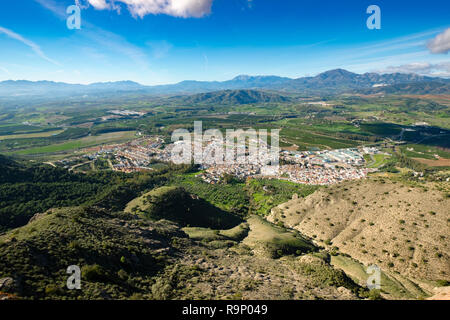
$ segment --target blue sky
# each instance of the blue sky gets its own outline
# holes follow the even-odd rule
[[[3,1],[0,6],[0,80],[16,79],[62,81],[72,83],[89,83],[103,81],[131,80],[150,85],[178,82],[184,80],[228,80],[240,74],[298,77],[315,74],[334,68],[343,68],[355,72],[416,72],[422,74],[450,77],[450,0],[409,1],[403,0],[250,0],[21,0]],[[69,30],[66,25],[66,8],[76,2],[81,6],[81,30]],[[366,25],[368,5],[377,4],[381,10],[381,30],[369,30]]]

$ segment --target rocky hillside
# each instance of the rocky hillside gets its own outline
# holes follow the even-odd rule
[[[99,208],[75,208],[53,209],[34,217],[29,224],[0,236],[0,278],[11,280],[8,286],[0,287],[0,292],[9,293],[21,298],[58,299],[64,297],[74,299],[123,299],[143,291],[150,292],[153,277],[168,264],[176,259],[176,248],[173,244],[174,239],[187,237],[175,225],[166,221],[158,222],[150,222],[119,213],[114,214]],[[68,290],[65,285],[68,277],[66,270],[71,264],[80,266],[84,279],[81,290]]]
[[[185,218],[193,207],[177,210],[180,217],[174,216],[176,212],[164,217],[175,221],[167,220],[155,214],[155,196],[168,191],[160,188],[155,192],[134,200],[126,208],[134,208],[137,202],[149,199],[149,207],[142,212],[137,208],[134,213],[110,210],[94,206],[88,206],[54,209],[35,215],[28,224],[0,235],[0,297],[7,299],[358,299],[377,296],[357,284],[344,273],[330,265],[330,256],[297,232],[274,225],[258,217],[253,217],[230,229],[186,226]],[[70,290],[66,288],[67,266],[78,265],[81,269],[81,290]]]

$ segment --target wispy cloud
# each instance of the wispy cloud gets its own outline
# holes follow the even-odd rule
[[[450,28],[447,28],[446,30],[436,36],[435,38],[428,42],[427,46],[431,53],[436,54],[447,54],[450,50]]]
[[[85,19],[83,19],[82,24],[83,31],[79,36],[84,37],[98,44],[103,48],[106,48],[124,56],[133,61],[141,67],[144,68],[149,68],[148,60],[145,53],[140,48],[133,45],[121,36],[98,27]],[[61,4],[53,0],[34,0],[39,4],[50,11],[61,20],[65,20],[67,17],[65,11],[65,7]],[[99,5],[102,1],[98,0]],[[80,1],[77,1],[78,4]]]
[[[125,4],[132,15],[136,17],[138,16],[142,18],[146,15],[151,14],[164,14],[177,17],[189,18],[190,17],[200,18],[210,13],[213,0],[85,0],[97,10],[121,10],[119,3]]]
[[[375,72],[386,71],[387,66],[395,66],[411,64],[418,61],[427,61],[433,64],[433,59],[426,47],[427,43],[431,37],[435,36],[442,31],[442,27],[426,31],[405,36],[363,45],[355,46],[351,48],[346,48],[335,52],[336,56],[334,62],[336,66],[342,66],[356,72]],[[404,69],[402,72],[408,70]]]
[[[365,56],[372,57],[378,54],[386,54],[408,50],[423,51],[425,47],[427,39],[431,36],[436,34],[440,31],[436,29],[431,30],[389,40],[378,42],[363,46],[358,47],[357,50],[352,49],[352,57],[361,57]]]
[[[54,60],[45,55],[44,53],[38,45],[32,41],[25,38],[19,34],[9,29],[0,26],[0,34],[4,34],[11,38],[19,41],[31,48],[38,56],[47,61],[53,64],[60,66],[60,64]]]
[[[65,19],[66,17],[65,12],[65,8],[61,5],[52,0],[36,0],[34,1],[40,4],[40,5],[49,10],[54,14],[58,16],[61,19]]]

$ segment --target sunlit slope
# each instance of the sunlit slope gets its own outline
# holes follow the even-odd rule
[[[347,254],[365,264],[377,264],[384,270],[397,273],[412,279],[431,289],[438,280],[450,280],[450,241],[449,217],[450,199],[442,190],[442,184],[415,184],[390,180],[386,178],[373,178],[359,182],[349,182],[322,189],[304,199],[291,200],[273,209],[268,219],[274,222],[283,222],[286,226],[294,228],[306,235],[314,238],[317,242],[330,248],[337,247],[339,252]]]

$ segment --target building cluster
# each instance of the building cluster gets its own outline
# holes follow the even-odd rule
[[[84,157],[92,161],[101,158],[106,158],[110,161],[112,169],[116,171],[128,172],[133,172],[145,170],[149,170],[149,165],[155,155],[160,152],[162,147],[164,144],[162,137],[156,136],[151,137],[142,137],[126,143],[118,144],[105,145],[89,148],[82,150],[83,153],[88,153]]]
[[[280,167],[280,173],[279,178],[288,180],[292,182],[316,185],[326,185],[338,183],[347,180],[353,180],[365,178],[370,171],[374,169],[350,167],[343,168],[315,166],[307,168],[303,168],[297,165],[285,165]]]
[[[145,112],[141,112],[128,110],[112,110],[108,112],[115,115],[124,116],[135,116],[140,117],[145,115],[146,114]]]
[[[225,174],[230,174],[240,179],[244,179],[254,177],[264,177],[269,178],[282,179],[298,183],[317,185],[325,185],[338,183],[342,181],[360,179],[366,177],[368,173],[377,170],[365,168],[364,154],[376,154],[380,152],[377,148],[369,147],[364,147],[360,148],[353,148],[333,150],[295,152],[289,151],[282,151],[280,154],[280,162],[283,165],[275,166],[270,166],[263,162],[250,162],[246,164],[233,164],[204,166],[204,170],[200,176],[204,181],[214,184],[219,182]]]
[[[249,177],[255,177],[261,174],[261,165],[241,164],[236,164],[234,165],[216,165],[209,167],[203,171],[199,176],[206,182],[211,184],[215,184],[219,182],[225,174],[231,175],[240,180],[244,180]]]
[[[364,154],[375,154],[379,152],[378,149],[370,147],[364,147],[362,148],[352,148],[331,150],[313,151],[303,151],[299,152],[295,151],[283,151],[282,156],[287,162],[299,164],[305,167],[310,167],[316,165],[321,165],[327,167],[337,167],[335,166],[346,167],[361,166],[365,164],[364,158]]]
[[[283,179],[298,183],[318,185],[324,185],[338,183],[345,180],[363,179],[367,174],[375,169],[364,168],[365,161],[364,154],[376,154],[380,152],[376,147],[365,147],[329,150],[307,151],[280,151],[279,156],[280,164],[275,166],[269,165],[268,161],[270,148],[262,141],[250,141],[246,147],[233,152],[234,161],[230,161],[226,155],[230,147],[223,140],[213,140],[202,143],[202,172],[199,176],[206,182],[213,184],[222,180],[224,175],[230,175],[241,180],[254,177],[261,177]],[[132,172],[151,169],[149,165],[153,162],[173,162],[173,149],[185,143],[191,144],[187,150],[191,150],[190,159],[195,160],[198,156],[193,141],[186,142],[180,141],[166,145],[162,137],[157,136],[142,137],[126,143],[100,146],[83,150],[87,155],[83,156],[92,161],[100,158],[107,159],[113,170],[125,172]],[[222,152],[224,161],[217,163],[215,151]],[[256,153],[249,150],[251,145],[259,146]],[[242,156],[245,154],[245,158],[238,158],[238,154]],[[266,156],[261,158],[261,151]]]

